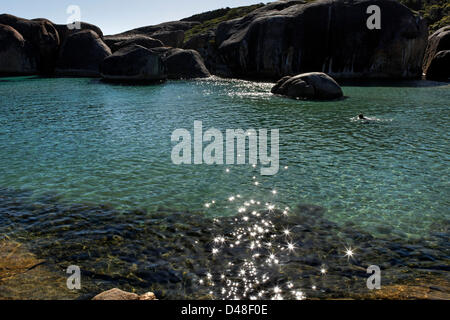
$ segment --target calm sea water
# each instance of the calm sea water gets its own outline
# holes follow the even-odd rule
[[[153,86],[123,86],[106,84],[90,79],[50,79],[29,77],[0,80],[0,188],[31,191],[36,199],[49,194],[56,195],[61,202],[108,204],[120,210],[139,208],[153,211],[160,207],[181,210],[200,211],[217,216],[235,214],[237,205],[226,200],[231,196],[293,206],[300,203],[319,205],[326,209],[326,218],[344,224],[351,221],[363,229],[375,234],[382,228],[412,236],[428,235],[435,227],[449,222],[449,111],[450,89],[448,85],[424,86],[417,83],[398,83],[390,86],[342,87],[347,99],[330,102],[310,102],[285,99],[269,94],[272,84],[230,80],[179,81]],[[260,177],[259,169],[246,165],[239,166],[175,165],[171,162],[171,133],[178,128],[185,128],[192,132],[194,120],[202,120],[204,129],[215,127],[223,132],[227,129],[280,129],[280,172],[272,177]],[[368,124],[351,120],[359,112],[379,120]],[[207,209],[204,204],[216,200],[216,205]]]

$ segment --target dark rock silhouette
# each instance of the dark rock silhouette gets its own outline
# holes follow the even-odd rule
[[[427,72],[427,79],[431,80],[444,81],[450,81],[450,50],[444,50],[440,51],[436,54],[431,62]]]
[[[48,74],[53,72],[54,67],[58,53],[60,42],[59,34],[53,24],[47,20],[44,19],[35,21],[24,19],[7,14],[2,14],[0,17],[0,24],[9,25],[21,34],[22,36],[31,46],[33,54],[37,60],[39,73]]]
[[[59,57],[55,71],[57,75],[72,76],[79,76],[96,77],[100,76],[99,66],[107,56],[111,55],[111,51],[101,39],[97,33],[89,29],[85,29],[85,30],[69,35],[61,47]]]
[[[9,75],[24,75],[38,73],[37,64],[38,62],[32,48],[31,44],[25,40],[19,32],[12,27],[0,24],[0,74]]]
[[[450,64],[449,55],[448,51],[450,50],[450,26],[447,26],[440,29],[434,33],[429,37],[428,44],[425,55],[423,66],[423,71],[426,76],[427,80],[448,80],[450,77]]]

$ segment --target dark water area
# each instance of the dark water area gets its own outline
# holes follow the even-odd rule
[[[73,294],[76,299],[89,299],[100,292],[115,287],[140,293],[154,291],[160,299],[281,299],[309,299],[356,298],[367,297],[370,293],[366,286],[368,266],[377,265],[382,269],[382,285],[405,284],[414,285],[419,278],[431,282],[448,277],[450,256],[448,223],[436,227],[436,232],[421,239],[408,239],[398,234],[388,232],[384,236],[374,237],[351,223],[340,225],[325,219],[326,209],[315,205],[301,204],[294,208],[280,208],[269,203],[244,202],[242,212],[233,217],[209,218],[202,213],[161,210],[153,212],[142,210],[119,211],[107,206],[84,204],[63,205],[56,197],[48,196],[36,200],[29,192],[1,189],[0,194],[0,233],[12,240],[20,241],[32,252],[38,256],[52,272],[60,274],[63,282],[66,268],[71,265],[80,266],[82,275],[82,289]],[[7,287],[3,286],[3,298],[23,297],[45,299],[51,295],[49,291],[21,292],[19,287],[14,290],[16,297],[7,295]],[[43,285],[42,279],[35,279],[36,286]]]

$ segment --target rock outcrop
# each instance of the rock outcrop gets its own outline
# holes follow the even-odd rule
[[[115,35],[105,37],[107,43],[111,40],[119,38],[127,38],[138,35],[146,36],[162,41],[164,45],[177,48],[182,48],[185,36],[184,32],[201,23],[198,22],[182,21],[174,21],[172,22],[168,22],[157,25],[151,26],[147,26],[131,30]]]
[[[121,49],[105,59],[101,65],[101,75],[105,80],[114,81],[157,81],[164,80],[167,78],[164,65],[160,55],[156,52],[138,45],[133,45]]]
[[[72,76],[77,76],[96,77],[100,76],[100,65],[106,57],[112,54],[108,46],[103,42],[98,34],[90,29],[88,29],[69,35],[64,42],[60,50],[60,53],[55,72],[57,75]]]
[[[209,30],[208,32],[201,34],[195,36],[188,40],[184,45],[184,49],[190,49],[195,50],[202,56],[205,65],[209,71],[213,74],[220,76],[227,77],[231,77],[232,73],[224,62],[219,53],[215,41],[215,34],[214,30]]]
[[[0,24],[0,75],[24,75],[33,74],[38,72],[37,65],[37,57],[34,53],[31,44],[25,40],[19,32],[10,26]]]
[[[210,76],[210,74],[204,63],[202,58],[198,52],[194,50],[170,49],[163,56],[163,61],[166,67],[168,78],[173,79],[184,79],[201,78],[205,78]]]
[[[335,80],[326,74],[317,72],[302,74],[291,77],[289,76],[284,77],[278,81],[276,85],[272,88],[271,93],[277,94],[293,98],[306,99],[329,100],[340,98],[344,95],[341,88]]]
[[[7,14],[2,14],[0,17],[0,24],[7,25],[13,28],[31,45],[32,53],[37,61],[39,73],[48,74],[53,72],[54,67],[58,53],[60,42],[59,34],[53,24],[47,20],[43,19],[35,21],[24,19]]]
[[[426,76],[427,80],[442,80],[447,81],[450,77],[450,57],[448,52],[450,49],[450,25],[440,29],[434,33],[429,37],[428,44],[425,55],[423,66],[423,71]]]
[[[176,48],[182,48],[184,42],[185,36],[185,32],[181,30],[176,30],[174,31],[165,31],[152,34],[152,37],[159,40],[165,44],[165,45]]]
[[[422,70],[421,66],[427,40],[427,30],[426,23],[407,8],[394,0],[323,0],[307,3],[300,1],[281,1],[272,3],[254,11],[242,18],[224,22],[218,26],[216,33],[216,44],[222,57],[235,76],[262,78],[279,78],[283,76],[314,71],[322,71],[338,78],[416,78],[421,76]],[[370,15],[366,13],[369,5],[378,5],[382,11],[381,30],[369,30],[366,23]]]
[[[132,300],[157,300],[155,294],[151,292],[146,293],[140,296],[134,293],[131,293],[123,291],[117,288],[115,288],[101,293],[94,297],[92,300],[111,300],[115,301]]]
[[[110,47],[111,51],[114,52],[120,49],[134,44],[142,46],[148,49],[159,47],[163,47],[165,45],[162,41],[152,38],[148,36],[140,35],[129,35],[131,36],[115,37],[106,37],[105,40],[106,44]]]
[[[75,33],[85,30],[90,30],[95,32],[99,37],[103,39],[104,36],[102,30],[98,27],[92,24],[91,24],[84,22],[80,22],[80,29],[69,29],[67,25],[63,24],[62,25],[58,24],[54,25],[60,37],[61,43],[63,43],[67,37]]]

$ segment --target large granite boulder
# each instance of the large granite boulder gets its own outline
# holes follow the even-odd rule
[[[69,35],[64,42],[60,50],[60,53],[55,72],[57,75],[72,76],[77,76],[96,77],[100,76],[100,65],[104,59],[112,54],[110,49],[102,40],[98,34],[90,29],[88,29]]]
[[[448,62],[448,53],[444,52],[450,50],[450,26],[446,26],[438,30],[429,37],[428,45],[426,51],[423,66],[423,71],[427,79],[432,80],[447,80],[450,76],[450,68]]]
[[[57,57],[60,44],[60,40],[59,35],[54,25],[49,21],[44,19],[35,21],[24,19],[7,14],[2,14],[0,17],[0,24],[6,25],[10,26],[20,33],[23,38],[31,45],[32,51],[38,63],[38,71],[43,74],[48,74],[53,72],[55,63]]]
[[[138,81],[159,81],[164,80],[167,78],[164,65],[159,53],[153,51],[138,45],[134,45],[120,49],[105,59],[101,65],[101,75],[105,80],[112,81],[129,81],[133,82]]]
[[[445,81],[450,81],[450,50],[444,50],[438,52],[434,57],[429,66],[427,72],[426,77],[428,80]]]
[[[25,40],[19,32],[10,26],[0,24],[0,75],[21,75],[34,74],[38,72],[37,65],[37,57],[34,53],[31,44]]]
[[[313,72],[311,73],[302,74],[291,77],[289,76],[284,77],[272,88],[271,93],[277,94],[293,98],[304,99],[331,100],[343,97],[343,93],[341,88],[335,80],[326,74],[317,72]]]
[[[131,35],[127,36],[117,36],[119,37],[109,36],[105,37],[105,43],[110,47],[112,52],[114,52],[120,49],[134,44],[139,45],[148,49],[159,47],[163,47],[165,45],[159,40],[155,39],[148,36],[140,35]]]
[[[198,52],[194,50],[170,49],[162,55],[164,63],[166,67],[168,78],[173,79],[182,79],[205,78],[210,76],[210,74],[204,63],[202,58]]]
[[[339,78],[413,78],[420,77],[422,73],[422,61],[427,41],[428,33],[426,23],[407,8],[394,0],[323,0],[306,3],[299,1],[280,1],[272,3],[254,11],[245,17],[221,23],[216,30],[216,42],[220,54],[235,76],[263,78],[278,78],[287,75],[316,71],[322,71]],[[368,30],[367,21],[370,15],[366,13],[369,5],[378,5],[381,10],[381,30]]]

